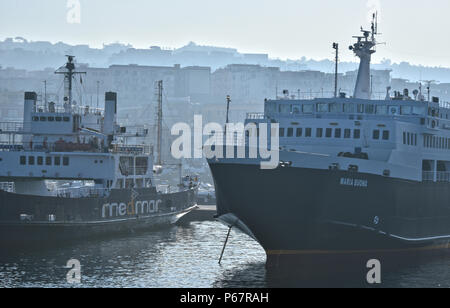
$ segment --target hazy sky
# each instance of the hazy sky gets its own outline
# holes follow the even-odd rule
[[[303,56],[316,59],[333,58],[332,41],[341,43],[343,60],[353,60],[352,54],[347,48],[352,41],[351,35],[357,35],[361,25],[369,27],[369,11],[377,7],[380,12],[379,30],[383,34],[378,40],[387,44],[379,46],[374,61],[378,62],[385,57],[397,62],[406,61],[417,64],[450,67],[450,0],[346,0],[342,1],[330,0],[159,0],[0,0],[0,38],[22,36],[30,40],[63,41],[69,43],[88,44],[94,47],[101,47],[103,43],[119,42],[128,43],[140,48],[146,48],[152,45],[175,48],[180,47],[191,41],[204,45],[213,45],[236,48],[242,52],[267,53],[273,58],[297,59]],[[81,23],[72,25],[67,22],[67,4],[71,1],[80,1]]]

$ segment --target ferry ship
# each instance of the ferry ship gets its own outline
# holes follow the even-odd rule
[[[170,225],[196,207],[197,180],[189,177],[180,183],[178,192],[160,193],[154,179],[153,146],[145,143],[149,130],[144,127],[121,127],[117,122],[117,93],[106,92],[104,110],[78,105],[72,98],[74,76],[85,73],[76,70],[73,56],[68,56],[68,63],[55,72],[64,76],[64,102],[60,106],[53,102],[38,104],[38,95],[34,92],[25,92],[23,123],[0,123],[2,142],[0,146],[0,195],[0,243],[15,246],[42,245],[156,228]],[[49,189],[48,182],[53,182],[55,189]]]
[[[267,253],[267,267],[273,267],[294,262],[304,271],[315,271],[321,268],[343,269],[345,264],[366,271],[367,260],[374,259],[382,261],[396,260],[393,264],[403,263],[412,258],[436,252],[448,252],[450,237],[450,106],[437,98],[427,99],[420,89],[412,91],[406,90],[391,95],[389,87],[385,99],[371,100],[370,75],[370,61],[376,45],[377,26],[374,18],[371,30],[362,30],[362,34],[350,48],[361,61],[353,97],[341,94],[331,98],[300,99],[288,97],[265,101],[264,114],[249,114],[245,124],[267,124],[269,134],[273,131],[270,125],[279,124],[279,166],[273,170],[262,170],[260,164],[263,158],[214,158],[208,160],[216,188],[218,219],[228,226],[239,229],[260,243]],[[245,148],[249,152],[248,136],[254,133],[247,130]]]

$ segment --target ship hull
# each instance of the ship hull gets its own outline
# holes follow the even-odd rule
[[[405,256],[412,260],[431,254],[449,253],[450,211],[447,205],[450,200],[449,185],[442,183],[422,183],[374,175],[335,170],[325,170],[289,167],[272,170],[261,170],[258,165],[209,162],[216,186],[217,206],[219,220],[228,225],[239,229],[258,241],[267,253],[267,267],[281,266],[287,263],[296,263],[305,270],[325,269],[329,266],[342,270],[348,266],[366,270],[367,260],[376,259],[395,264],[405,261]]]
[[[0,243],[6,246],[23,247],[59,244],[65,242],[151,230],[166,227],[174,224],[183,216],[196,208],[196,200],[197,188],[181,191],[181,192],[165,194],[158,193],[153,189],[140,189],[134,192],[130,190],[113,190],[109,196],[104,198],[66,198],[24,195],[0,191]]]

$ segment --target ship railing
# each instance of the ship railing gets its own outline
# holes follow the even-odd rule
[[[150,145],[126,145],[114,144],[111,150],[112,153],[134,154],[139,154],[148,155],[153,154],[153,147]]]
[[[103,149],[101,147],[91,143],[82,143],[60,142],[51,143],[45,142],[35,142],[31,141],[29,142],[0,142],[0,151],[11,151],[16,152],[20,151],[43,152],[91,152],[96,153],[107,152],[107,148]]]
[[[79,187],[81,188],[72,188],[58,189],[56,192],[57,197],[64,198],[101,198],[109,196],[109,189],[103,188],[102,188],[101,188]]]
[[[436,173],[432,171],[424,171],[422,175],[422,180],[426,182],[435,182],[433,181],[440,182],[450,182],[450,172],[436,172]]]
[[[249,120],[263,120],[265,117],[264,113],[247,113],[247,117],[245,117]]]
[[[15,186],[14,182],[0,182],[0,190],[1,190],[12,193],[15,192]]]
[[[18,132],[16,133],[23,132],[23,126],[24,128],[23,122],[0,122],[0,133],[11,133]]]

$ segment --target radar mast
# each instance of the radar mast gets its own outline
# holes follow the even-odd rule
[[[354,98],[365,99],[371,99],[371,93],[370,78],[371,80],[370,68],[371,56],[377,51],[373,48],[377,45],[375,36],[378,34],[377,25],[377,14],[373,14],[373,19],[370,31],[364,30],[361,26],[361,31],[363,34],[363,36],[354,36],[357,40],[357,42],[348,48],[354,52],[356,56],[360,58],[360,63],[354,94]]]

